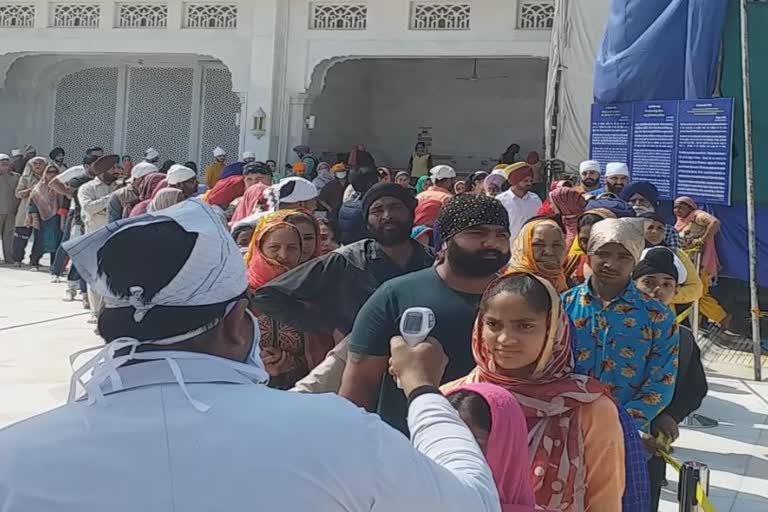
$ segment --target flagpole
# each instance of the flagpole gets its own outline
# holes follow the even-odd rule
[[[760,311],[758,295],[757,271],[756,227],[754,189],[754,168],[752,138],[752,121],[749,52],[748,17],[748,0],[740,0],[741,47],[745,145],[747,218],[749,257],[751,321],[754,359],[754,376],[756,381],[761,381],[761,350]]]

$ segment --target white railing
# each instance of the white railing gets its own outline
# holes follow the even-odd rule
[[[238,5],[236,4],[194,2],[184,4],[183,24],[183,28],[190,29],[236,29],[238,18]]]
[[[167,28],[168,24],[168,7],[166,4],[154,3],[120,3],[116,5],[116,17],[115,28]]]
[[[52,3],[50,10],[50,26],[57,28],[98,28],[100,17],[100,4],[96,3]]]
[[[12,3],[8,4],[0,5],[0,28],[30,28],[34,27],[36,11],[34,4]]]
[[[555,0],[518,0],[518,29],[551,30],[554,22],[555,6]]]
[[[470,3],[444,3],[422,2],[411,2],[410,30],[470,30],[471,8]]]
[[[365,30],[367,27],[367,5],[364,3],[336,3],[316,2],[311,4],[310,9],[310,13],[309,28],[313,30]]]

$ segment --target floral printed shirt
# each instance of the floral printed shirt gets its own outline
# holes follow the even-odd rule
[[[674,315],[667,306],[642,294],[631,281],[626,289],[606,305],[591,289],[588,281],[562,294],[564,306],[575,326],[574,345],[574,354],[576,361],[576,373],[590,375],[604,383],[616,399],[635,420],[640,430],[648,431],[650,422],[670,403],[673,396],[678,367],[679,334]]]

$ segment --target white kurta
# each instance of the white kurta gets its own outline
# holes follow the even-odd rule
[[[537,211],[542,204],[541,200],[536,194],[529,192],[522,198],[518,197],[511,189],[505,192],[497,195],[496,199],[500,201],[507,211],[509,216],[511,241],[513,242],[527,221],[531,218],[535,216]]]
[[[408,422],[419,454],[407,439],[375,417],[334,395],[306,395],[279,391],[253,384],[219,358],[177,360],[192,397],[212,407],[206,413],[198,412],[187,400],[165,361],[150,361],[119,369],[125,389],[107,395],[105,401],[90,406],[82,400],[0,430],[0,511],[114,512],[283,511],[307,512],[344,511],[436,512],[500,511],[493,478],[474,439],[445,398],[438,395],[419,396],[412,405]]]

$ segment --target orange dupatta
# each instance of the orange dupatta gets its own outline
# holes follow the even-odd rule
[[[560,227],[555,221],[548,219],[537,219],[526,224],[518,235],[514,242],[512,251],[510,267],[507,273],[530,273],[545,278],[554,286],[558,293],[568,290],[567,280],[563,266],[561,265],[558,271],[551,271],[541,268],[534,259],[533,244],[533,237],[535,228],[539,225],[546,223],[550,223],[560,229]]]

